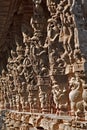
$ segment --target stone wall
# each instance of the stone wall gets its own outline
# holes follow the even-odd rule
[[[31,128],[29,127],[34,127],[38,129],[50,129],[54,130],[57,129],[62,130],[87,129],[87,83],[87,52],[86,48],[87,48],[86,42],[87,40],[86,35],[87,31],[86,26],[87,22],[86,17],[86,7],[87,3],[86,0],[82,1],[71,0],[48,0],[44,1],[39,0],[29,1],[22,0],[15,4],[16,5],[9,15],[11,14],[11,18],[8,31],[7,32],[6,38],[10,39],[9,44],[9,50],[7,46],[8,40],[6,42],[7,52],[5,57],[7,61],[5,64],[1,62],[1,68],[2,72],[0,78],[0,98],[1,104],[0,109],[3,110],[3,109],[7,110],[6,115],[6,126],[10,129],[15,129],[26,130]]]

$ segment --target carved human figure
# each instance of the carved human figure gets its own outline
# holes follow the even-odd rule
[[[7,93],[8,91],[8,78],[5,70],[2,70],[1,84],[1,105],[2,109],[6,108],[8,104],[9,98]]]
[[[10,73],[13,75],[14,75],[14,73],[17,67],[17,65],[16,61],[17,55],[16,51],[11,50],[11,56],[12,60],[11,58],[10,63],[12,67],[12,69]],[[15,77],[14,78],[15,80]],[[15,82],[15,81],[14,80],[14,82]]]
[[[40,104],[41,112],[49,112],[50,110],[50,103],[49,105],[50,97],[51,88],[50,84],[50,80],[48,76],[49,75],[45,76],[40,76],[42,77],[38,76],[38,80],[39,92],[39,96]]]
[[[56,3],[51,0],[47,0],[47,4],[48,8],[49,11],[51,16],[53,16],[56,12]]]
[[[24,71],[24,75],[27,83],[30,83],[33,79],[35,75],[35,72],[34,72],[31,60],[30,54],[30,50],[28,45],[26,45],[25,53],[25,57],[23,62],[23,66],[24,70],[22,71]]]
[[[45,52],[44,48],[43,47],[43,43],[44,43],[42,39],[44,38],[41,36],[40,35],[41,32],[37,30],[36,34],[38,35],[36,36],[34,36],[31,38],[30,43],[30,54],[31,62],[33,66],[34,72],[38,74],[39,74],[40,69],[39,71],[40,67],[40,62],[41,64],[40,60],[43,60],[44,61],[43,57],[40,56],[44,56],[42,55],[44,51]],[[46,62],[42,63],[45,64],[46,64]],[[35,33],[33,34],[35,35]],[[38,22],[38,24],[39,24],[39,23]],[[39,29],[40,29],[40,28],[39,27]],[[41,35],[42,35],[42,34],[41,33]],[[40,40],[40,38],[41,38],[41,39]]]
[[[40,36],[43,31],[44,33],[45,28],[44,27],[45,23],[45,19],[43,11],[43,9],[40,4],[42,2],[37,0],[35,1],[34,2],[34,10],[33,17],[32,17],[30,22],[32,27],[34,31],[34,36],[36,34],[37,36],[39,32]]]
[[[46,108],[47,96],[47,94],[40,89],[39,88],[40,93],[39,91],[39,95],[41,106],[41,108],[44,109]]]
[[[59,107],[59,98],[61,94],[61,91],[58,85],[57,84],[53,84],[55,85],[51,88],[54,88],[52,90],[54,103],[56,104],[56,109],[60,108]]]
[[[20,100],[20,96],[16,93],[17,94],[16,97],[16,108],[19,112],[20,110],[21,105]]]
[[[50,67],[51,72],[52,70],[52,68],[57,68],[56,62],[58,57],[59,57],[59,53],[56,52],[59,52],[59,46],[58,42],[59,38],[59,31],[60,31],[58,27],[57,22],[55,19],[50,19],[48,20],[47,35],[47,42],[48,46],[47,44],[48,48],[48,52]]]
[[[63,43],[64,47],[63,45],[65,52],[66,53],[72,53],[72,51],[71,42],[73,34],[73,26],[72,15],[71,17],[69,13],[66,13],[64,17],[63,26],[63,35],[64,35],[63,39]]]
[[[57,20],[53,19],[49,19],[48,22],[47,32],[48,44],[51,48],[51,46],[54,47],[51,45],[55,44],[53,45],[58,46],[56,45],[58,41],[59,31],[60,31],[58,27]]]
[[[68,96],[68,93],[66,88],[62,88],[62,86],[57,84],[56,81],[52,87],[53,99],[56,106],[56,109],[57,111],[56,112],[57,114],[60,113],[61,114],[61,112],[66,112],[68,110],[68,97],[67,96]],[[62,89],[61,88],[62,88]]]
[[[74,57],[75,63],[79,64],[80,63],[82,62],[82,57],[80,48],[77,46],[74,51]]]

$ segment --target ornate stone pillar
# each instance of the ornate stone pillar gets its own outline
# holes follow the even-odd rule
[[[30,44],[30,56],[31,62],[34,72],[36,75],[36,80],[37,78],[38,85],[35,85],[38,90],[38,86],[39,88],[39,99],[40,101],[38,103],[40,102],[42,111],[44,111],[44,108],[48,109],[47,108],[48,98],[49,92],[47,92],[48,88],[51,90],[50,86],[49,88],[49,84],[48,67],[48,56],[47,51],[44,47],[45,39],[46,29],[44,28],[46,24],[45,18],[44,15],[43,10],[40,4],[41,4],[41,1],[38,0],[34,1],[34,10],[33,17],[31,19],[31,23],[33,30],[34,28],[34,33],[33,37],[28,40],[27,43],[28,44]],[[31,98],[33,94],[34,96],[33,91],[36,95],[36,93],[32,88],[29,95],[31,101]],[[40,80],[42,80],[42,84],[41,82]],[[34,86],[30,86],[31,88]],[[44,89],[47,88],[46,90]],[[44,80],[44,84],[43,82]]]
[[[50,101],[51,91],[50,80],[49,76],[43,76],[45,77],[38,76],[38,81],[39,91],[39,95],[41,110],[41,112],[45,113],[49,113],[50,111],[50,104],[51,106]]]
[[[29,84],[28,88],[29,86],[28,91],[29,91],[28,100],[30,107],[30,112],[39,112],[39,104],[38,91],[38,87],[36,86],[34,87],[32,86],[33,84],[30,86]]]

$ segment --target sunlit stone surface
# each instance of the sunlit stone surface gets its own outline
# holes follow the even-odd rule
[[[87,0],[6,0],[0,0],[0,130],[87,130]]]

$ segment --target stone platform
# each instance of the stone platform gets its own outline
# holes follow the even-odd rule
[[[87,130],[87,121],[76,120],[74,117],[67,115],[69,116],[66,116],[62,115],[62,116],[54,114],[47,114],[37,113],[23,112],[19,112],[11,110],[5,110],[7,111],[2,111],[1,114],[0,122],[1,126],[0,129],[3,130]]]

